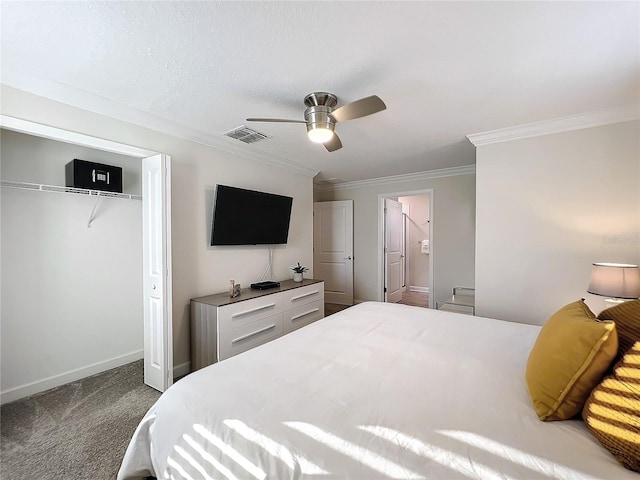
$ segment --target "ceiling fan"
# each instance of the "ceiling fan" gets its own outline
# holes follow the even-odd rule
[[[305,121],[299,120],[264,118],[247,118],[246,121],[253,122],[306,123],[307,132],[310,140],[316,143],[322,143],[329,152],[342,148],[342,144],[334,129],[337,122],[347,121],[376,113],[386,109],[386,105],[378,96],[374,95],[360,99],[337,108],[337,97],[333,94],[326,92],[314,92],[307,95],[304,99],[304,103],[307,107],[304,113]]]

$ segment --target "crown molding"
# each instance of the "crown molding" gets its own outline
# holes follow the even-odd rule
[[[71,86],[22,72],[10,71],[6,68],[2,73],[2,84],[20,90],[81,109],[139,126],[158,132],[207,146],[228,153],[311,177],[315,176],[318,171],[299,165],[284,158],[262,152],[247,151],[244,146],[231,143],[236,141],[220,134],[220,138],[199,131],[170,120],[165,119],[137,109]]]
[[[354,181],[337,184],[332,184],[322,185],[314,184],[314,190],[319,191],[334,191],[354,188],[358,188],[414,181],[419,181],[452,176],[474,174],[476,170],[475,165],[467,165],[469,166],[454,167],[393,176],[381,177],[371,179]]]
[[[476,147],[490,144],[552,134],[635,120],[640,119],[640,105],[628,105],[599,111],[526,124],[490,131],[467,135],[470,142]]]

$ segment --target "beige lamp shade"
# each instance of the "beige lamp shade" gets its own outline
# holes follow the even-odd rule
[[[593,266],[588,291],[589,293],[616,298],[627,299],[635,299],[640,297],[640,270],[637,265],[608,263],[594,263]]]

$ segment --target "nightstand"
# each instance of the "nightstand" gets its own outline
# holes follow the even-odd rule
[[[475,289],[470,287],[453,287],[452,292],[452,296],[444,302],[437,302],[437,309],[440,310],[475,315]]]

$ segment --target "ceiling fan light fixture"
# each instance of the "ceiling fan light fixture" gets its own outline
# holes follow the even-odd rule
[[[332,138],[334,134],[333,129],[326,126],[313,126],[309,125],[307,129],[308,136],[311,141],[315,143],[324,143],[328,142]]]
[[[331,107],[321,105],[319,106],[311,106],[305,110],[305,118],[308,136],[311,141],[317,143],[325,143],[331,140],[334,134],[335,121],[329,116],[332,110]]]

